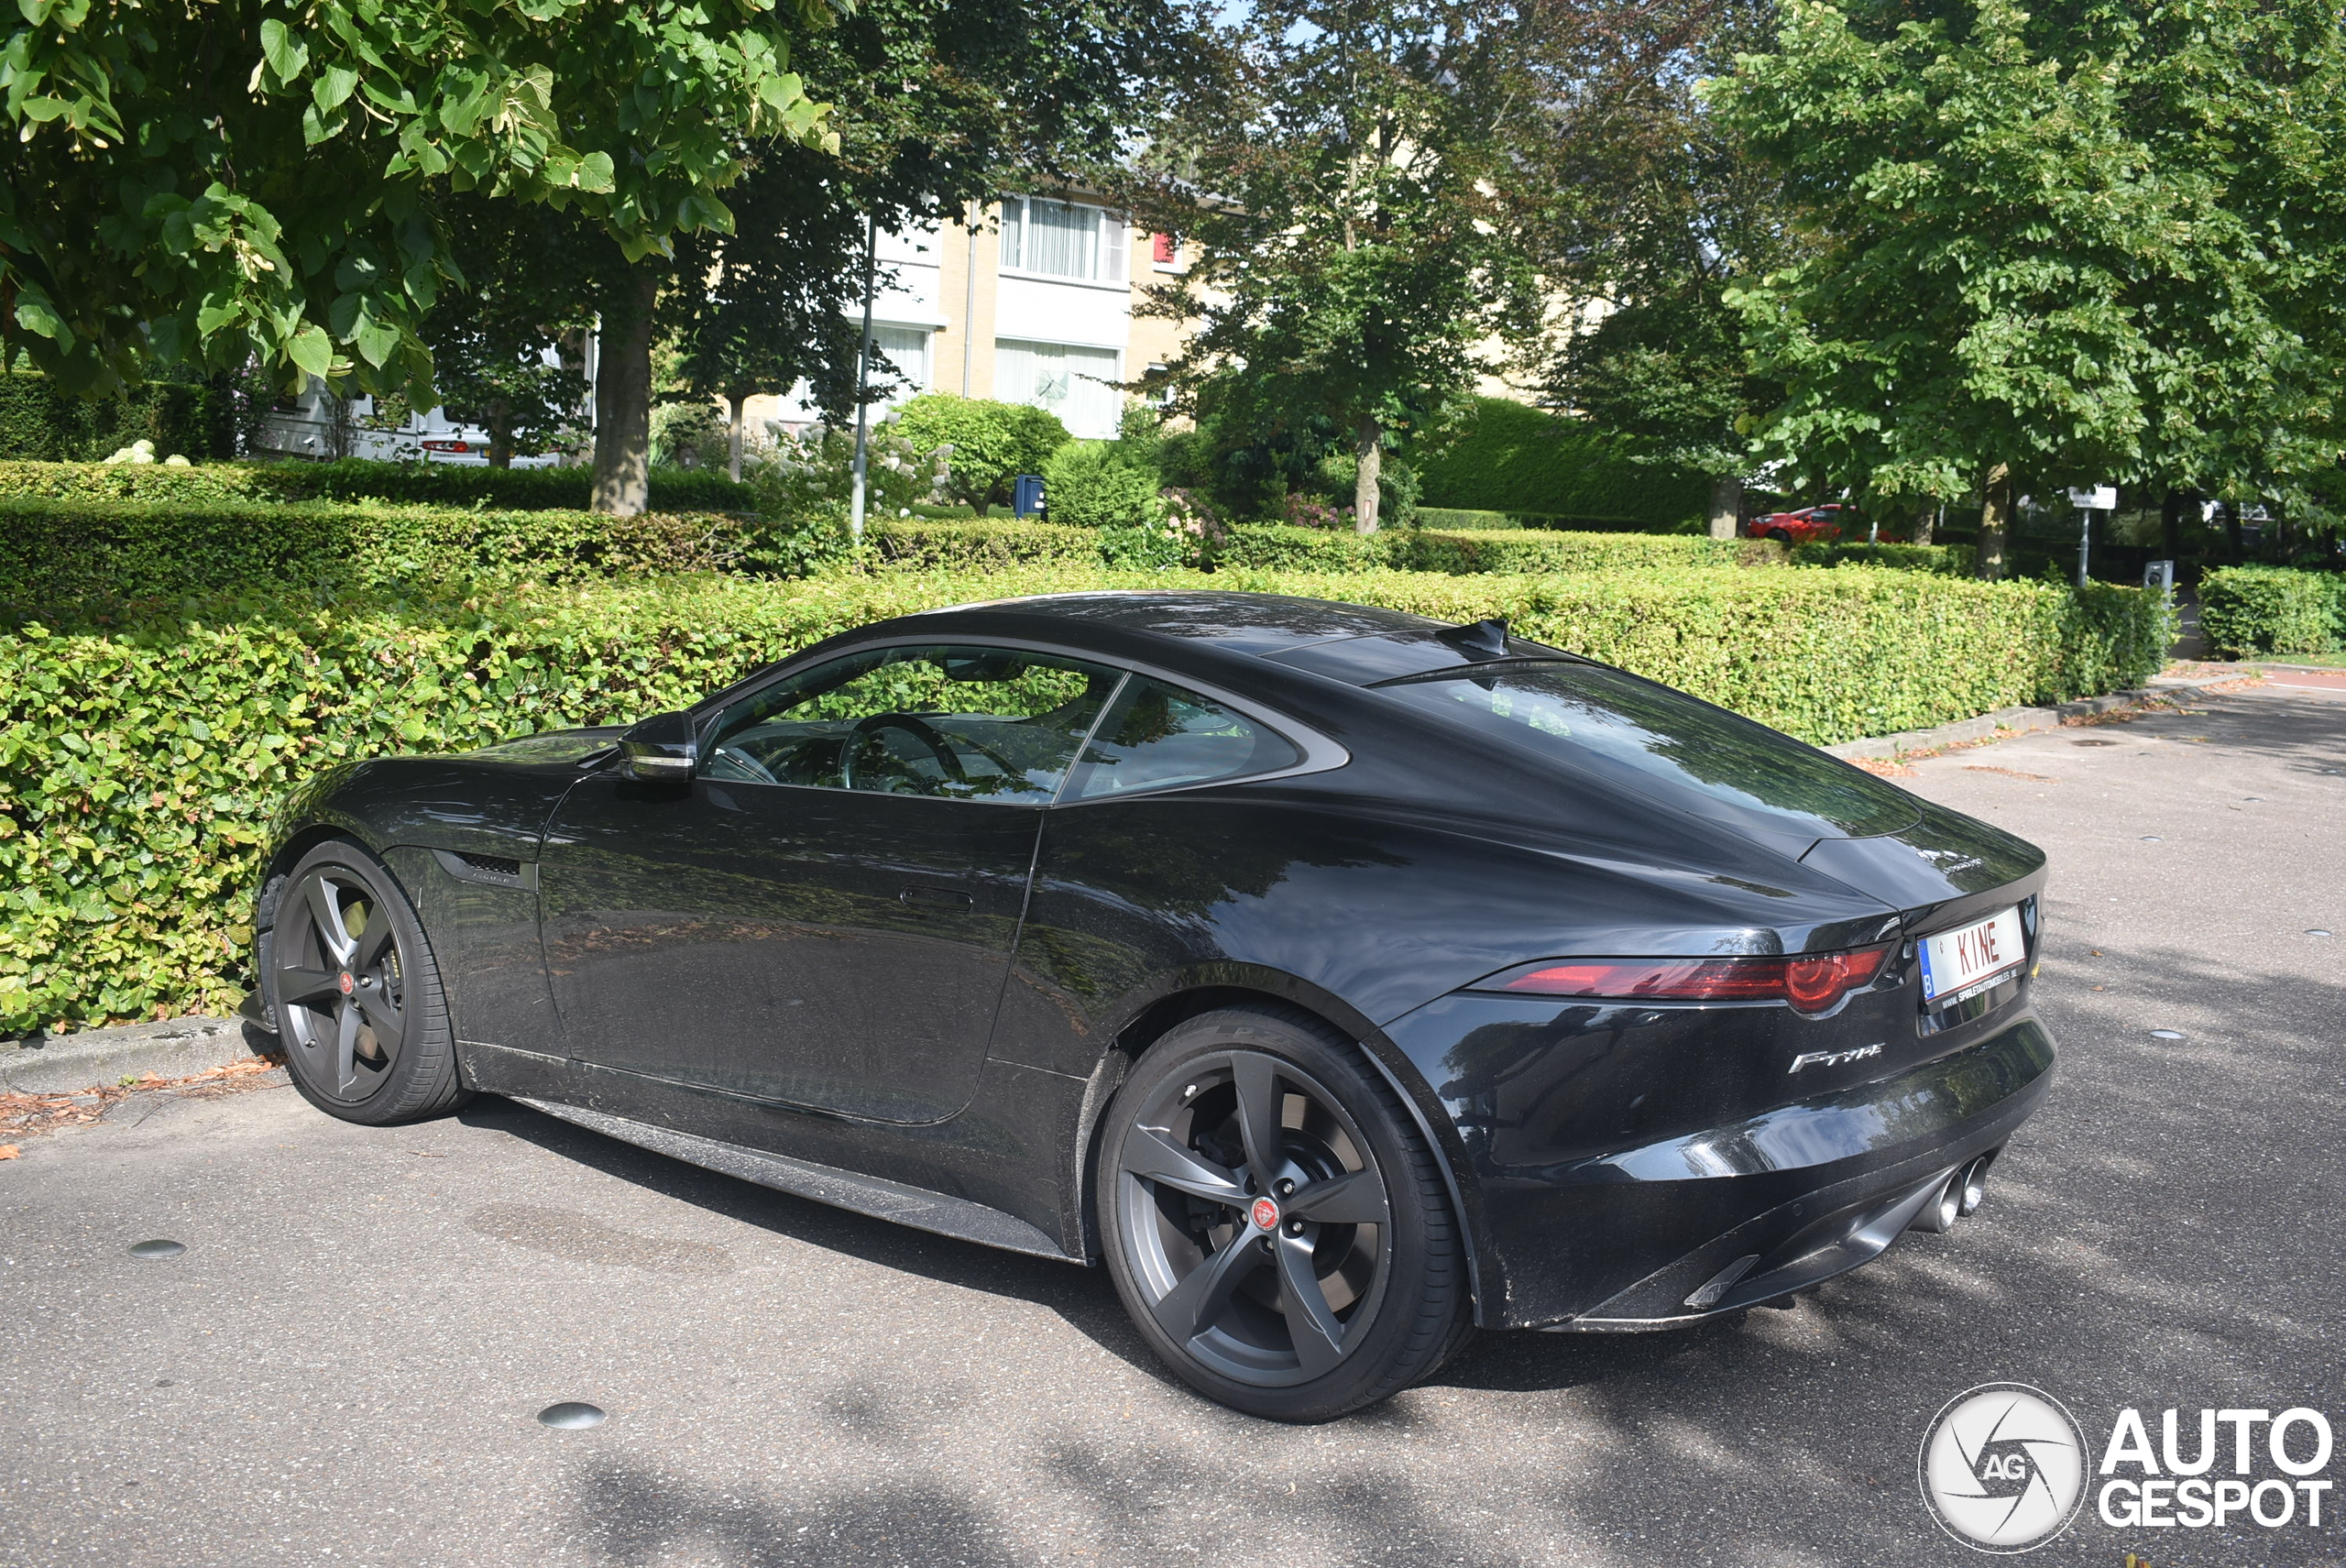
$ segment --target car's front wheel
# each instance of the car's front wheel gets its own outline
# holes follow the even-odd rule
[[[1391,1395],[1437,1370],[1472,1332],[1464,1243],[1433,1153],[1358,1047],[1303,1014],[1268,1009],[1216,1011],[1181,1024],[1143,1055],[1112,1102],[1102,1129],[1096,1204],[1106,1264],[1143,1336],[1185,1381],[1214,1399],[1249,1413],[1299,1422],[1328,1420]]]
[[[258,953],[263,988],[295,1086],[312,1104],[347,1122],[380,1125],[422,1119],[454,1109],[468,1096],[458,1077],[451,1023],[433,957],[417,916],[389,872],[356,844],[331,839],[304,854],[280,885]]]

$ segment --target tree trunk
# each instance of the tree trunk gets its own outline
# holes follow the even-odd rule
[[[1918,508],[1912,530],[1912,541],[1918,545],[1928,545],[1933,543],[1937,503],[1934,502]]]
[[[2245,562],[2245,547],[2241,517],[2241,507],[2237,501],[2226,501],[2221,504],[2226,525],[2230,561],[2235,565]]]
[[[2165,494],[2162,506],[2162,537],[2165,556],[2171,561],[2179,561],[2182,547],[2181,526],[2184,511],[2189,499],[2187,493],[2178,488],[2169,488]]]
[[[651,418],[652,312],[660,277],[654,267],[639,263],[621,291],[623,313],[617,321],[606,314],[601,335],[596,389],[595,468],[591,507],[596,511],[622,516],[639,515],[647,508]]]
[[[1711,484],[1708,521],[1709,536],[1716,541],[1735,538],[1739,522],[1743,488],[1739,476],[1715,476]]]
[[[511,409],[509,400],[498,399],[490,402],[485,422],[488,436],[487,446],[487,462],[493,469],[510,469],[514,454]]]
[[[1982,487],[1983,501],[1977,548],[1978,575],[1987,581],[2000,580],[2005,574],[2007,540],[2012,507],[2012,480],[2009,466],[1999,462],[1990,468]]]
[[[1382,426],[1374,415],[1362,414],[1356,426],[1354,448],[1357,465],[1354,504],[1356,532],[1361,534],[1372,534],[1378,531],[1382,452],[1381,448]]]
[[[741,477],[744,411],[746,394],[735,393],[729,396],[729,476],[737,484]]]

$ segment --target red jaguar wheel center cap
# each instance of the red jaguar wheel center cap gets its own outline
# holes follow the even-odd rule
[[[1251,1213],[1254,1223],[1260,1229],[1266,1232],[1275,1229],[1279,1223],[1280,1212],[1277,1203],[1270,1197],[1259,1197],[1253,1202]]]
[[[355,992],[355,981],[351,974],[345,971],[341,973],[338,978],[339,988],[344,994],[348,995]]]

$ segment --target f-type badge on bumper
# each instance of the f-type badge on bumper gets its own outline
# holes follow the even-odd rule
[[[1788,1073],[1796,1073],[1808,1067],[1833,1067],[1849,1064],[1880,1055],[1884,1049],[1884,1042],[1877,1042],[1861,1047],[1836,1051],[1803,1053],[1794,1058],[1787,1069]]]

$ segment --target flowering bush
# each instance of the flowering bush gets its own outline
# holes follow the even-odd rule
[[[854,441],[853,428],[816,424],[795,431],[775,426],[773,441],[744,452],[744,476],[757,491],[760,511],[771,519],[792,521],[846,517],[851,500]],[[916,505],[937,504],[946,500],[951,447],[920,448],[892,417],[871,427],[867,438],[867,513],[899,517]]]
[[[1294,526],[1327,529],[1348,529],[1354,526],[1354,508],[1329,505],[1304,494],[1292,492],[1288,497],[1286,521]]]

